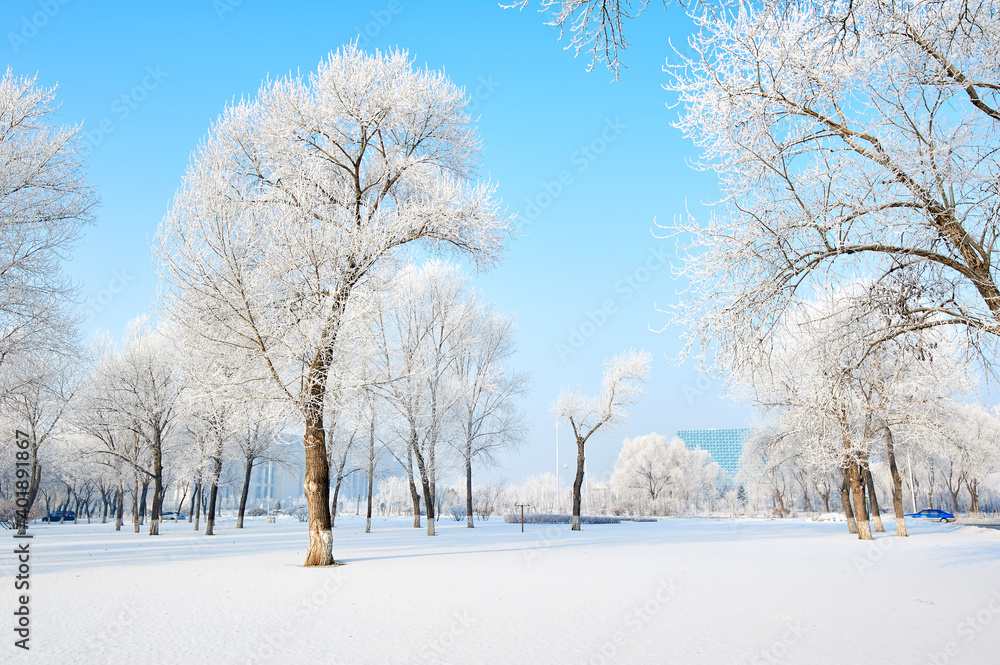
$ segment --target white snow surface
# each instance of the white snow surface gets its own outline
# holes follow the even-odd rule
[[[614,663],[953,664],[1000,663],[1000,541],[993,530],[912,521],[910,538],[895,539],[892,520],[872,544],[857,541],[842,523],[804,520],[680,519],[589,526],[574,534],[567,525],[516,525],[493,519],[474,528],[441,519],[436,538],[412,527],[412,519],[375,520],[372,534],[363,533],[364,520],[340,517],[334,533],[335,556],[346,565],[323,569],[302,568],[307,540],[306,525],[290,519],[248,519],[244,531],[229,520],[220,521],[214,538],[195,533],[187,522],[163,524],[160,537],[114,531],[112,524],[31,525],[31,651],[15,648],[11,627],[5,628],[0,660],[4,664],[233,664]],[[5,548],[0,608],[9,627],[15,602],[13,548]]]

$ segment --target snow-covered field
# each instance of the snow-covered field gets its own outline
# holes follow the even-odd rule
[[[341,517],[335,530],[335,555],[347,565],[329,569],[303,569],[305,525],[288,519],[272,525],[254,518],[241,533],[231,521],[222,521],[214,538],[196,535],[188,523],[166,524],[160,537],[113,532],[113,524],[31,526],[31,652],[15,649],[9,627],[0,654],[2,664],[97,664],[504,663],[837,663],[1000,663],[1000,531],[915,522],[906,541],[882,534],[874,543],[862,543],[847,535],[844,523],[797,520],[670,519],[649,523],[591,526],[576,534],[565,525],[507,525],[496,519],[472,529],[442,519],[438,536],[430,539],[407,520],[375,521],[372,534],[363,534],[363,521]],[[12,555],[3,556],[2,611],[9,625],[15,601]]]

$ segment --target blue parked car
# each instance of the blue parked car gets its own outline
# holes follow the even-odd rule
[[[70,522],[75,520],[75,511],[52,511],[46,516],[41,518],[43,522]]]
[[[933,509],[924,509],[917,513],[903,515],[906,517],[913,518],[925,518],[934,520],[935,519],[941,522],[953,522],[957,518],[952,514],[941,510]]]

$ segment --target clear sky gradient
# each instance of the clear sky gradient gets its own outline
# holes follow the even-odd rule
[[[619,82],[599,65],[587,73],[588,57],[575,57],[535,10],[504,10],[493,1],[267,2],[260,0],[192,0],[182,3],[63,0],[6,0],[1,13],[6,63],[19,75],[35,75],[44,86],[57,85],[63,123],[82,122],[91,146],[87,169],[104,202],[68,268],[87,298],[85,335],[106,330],[119,339],[128,319],[151,309],[157,288],[149,244],[179,182],[191,153],[228,101],[255,94],[264,77],[311,71],[325,55],[355,38],[365,50],[405,47],[418,64],[445,71],[472,96],[484,148],[484,171],[499,183],[504,204],[519,213],[522,234],[501,266],[472,280],[502,311],[517,314],[519,352],[514,364],[534,373],[533,392],[525,402],[531,432],[522,450],[505,458],[501,474],[513,480],[555,468],[554,423],[547,411],[562,385],[598,391],[603,360],[627,348],[645,348],[654,355],[652,380],[625,428],[589,442],[588,465],[592,478],[609,475],[623,438],[655,431],[670,435],[678,429],[747,426],[750,410],[719,398],[717,389],[689,365],[677,368],[667,360],[679,347],[678,331],[650,332],[665,322],[654,306],[677,300],[669,263],[677,260],[673,241],[654,238],[654,218],[666,223],[689,207],[697,216],[708,214],[701,204],[717,195],[714,175],[691,170],[686,163],[696,152],[670,125],[677,111],[668,109],[662,67],[673,45],[682,48],[691,25],[676,4],[665,10],[657,2],[628,27],[629,47]],[[575,451],[566,428],[561,429],[562,482],[569,483]]]

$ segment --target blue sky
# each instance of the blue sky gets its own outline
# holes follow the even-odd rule
[[[547,410],[562,385],[598,390],[603,360],[626,348],[645,348],[654,355],[652,381],[625,428],[589,442],[588,467],[593,477],[610,474],[622,438],[655,431],[746,426],[750,411],[719,398],[715,387],[690,366],[676,367],[668,361],[680,345],[678,331],[650,332],[665,322],[654,306],[676,300],[669,262],[677,259],[672,241],[653,237],[654,218],[666,223],[689,207],[697,216],[707,214],[701,203],[716,196],[714,175],[691,170],[684,161],[697,153],[670,124],[677,112],[669,109],[662,68],[672,43],[682,47],[691,24],[676,5],[667,10],[657,3],[627,28],[630,42],[620,80],[599,66],[588,74],[586,57],[575,58],[535,10],[503,10],[494,1],[264,2],[259,0],[193,0],[181,3],[6,0],[2,20],[6,62],[18,75],[38,75],[41,85],[59,85],[60,121],[82,122],[91,146],[87,169],[103,200],[97,220],[68,267],[87,300],[86,336],[105,330],[119,338],[127,320],[150,309],[157,289],[149,245],[193,150],[228,100],[254,94],[265,77],[312,70],[324,55],[355,38],[366,49],[402,47],[421,65],[444,70],[473,97],[484,149],[484,171],[497,181],[505,205],[519,212],[523,231],[501,266],[472,280],[503,311],[518,315],[518,366],[534,372],[534,389],[525,403],[531,432],[522,451],[505,459],[502,474],[515,481],[529,474],[554,470],[554,425]],[[572,463],[575,452],[565,428],[561,430],[560,463]]]

